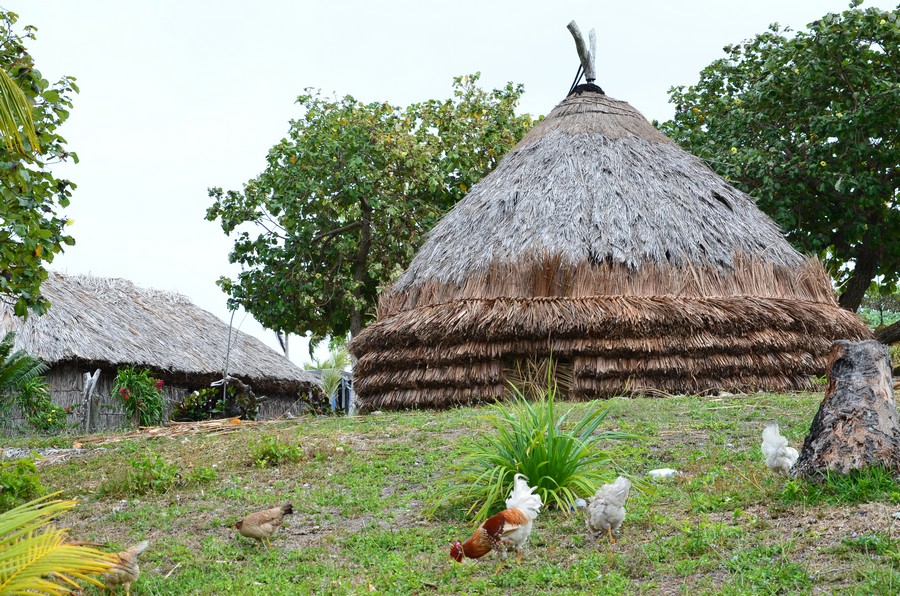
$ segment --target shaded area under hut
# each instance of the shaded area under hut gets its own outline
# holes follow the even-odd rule
[[[355,387],[362,409],[441,407],[501,399],[510,378],[525,365],[553,357],[568,380],[571,395],[580,399],[619,394],[803,389],[809,387],[812,375],[823,375],[833,339],[871,339],[871,333],[854,314],[838,308],[829,279],[819,261],[796,252],[751,197],[728,184],[700,160],[663,135],[629,104],[606,96],[598,86],[579,85],[436,225],[404,274],[380,298],[376,320],[353,339]]]

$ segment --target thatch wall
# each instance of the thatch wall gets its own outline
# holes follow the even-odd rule
[[[353,340],[355,385],[362,408],[435,407],[497,399],[505,393],[510,368],[523,359],[540,361],[552,356],[573,370],[575,396],[587,398],[633,391],[783,390],[807,387],[811,375],[822,375],[832,340],[841,338],[860,339],[872,336],[855,315],[839,309],[821,263],[797,253],[749,196],[729,185],[702,162],[662,135],[627,103],[586,91],[564,100],[436,225],[404,274],[380,297],[377,320]]]

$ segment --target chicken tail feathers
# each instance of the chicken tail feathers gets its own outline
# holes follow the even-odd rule
[[[787,439],[780,434],[777,422],[766,426],[763,431],[761,448],[764,455],[767,459],[788,445]]]
[[[126,552],[135,557],[142,553],[148,548],[149,544],[149,540],[145,540],[129,548]]]
[[[767,467],[774,471],[788,474],[800,455],[797,450],[789,446],[787,439],[780,434],[778,425],[774,423],[765,427],[762,434],[761,450],[765,458]]]
[[[536,487],[529,486],[525,476],[517,473],[514,477],[514,485],[509,497],[506,501],[507,510],[515,508],[524,512],[533,520],[539,512],[542,505],[542,500],[540,495],[534,494]]]
[[[613,483],[601,486],[595,493],[594,500],[600,500],[618,506],[623,506],[627,500],[632,483],[628,478],[619,475]]]

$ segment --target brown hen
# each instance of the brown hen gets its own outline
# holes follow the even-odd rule
[[[137,580],[140,571],[138,563],[138,557],[149,545],[149,541],[145,540],[135,545],[124,551],[117,553],[119,561],[111,570],[103,575],[103,581],[111,592],[118,586],[124,585],[126,592],[126,596],[130,596],[130,587],[131,583]]]
[[[291,503],[282,506],[268,509],[254,513],[235,523],[235,527],[239,532],[243,536],[256,539],[267,546],[270,546],[270,538],[278,527],[283,523],[283,516],[294,513]]]

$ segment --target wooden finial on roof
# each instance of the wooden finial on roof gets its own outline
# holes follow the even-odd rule
[[[592,84],[596,77],[595,71],[596,41],[596,34],[594,29],[590,30],[589,35],[590,49],[586,44],[580,30],[574,20],[567,25],[568,30],[572,33],[575,40],[576,47],[587,82]]]

